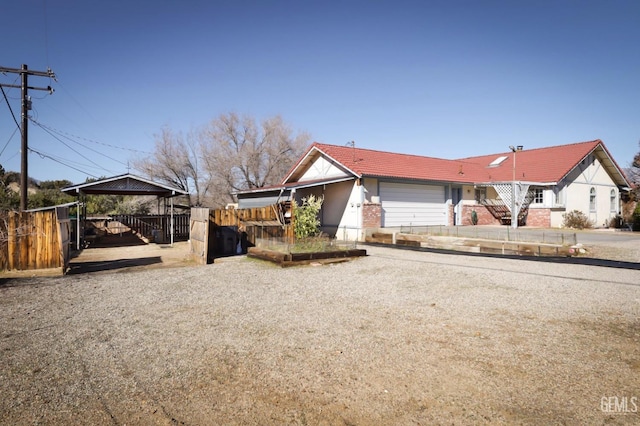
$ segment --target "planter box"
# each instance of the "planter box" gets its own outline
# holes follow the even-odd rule
[[[277,263],[281,266],[291,266],[308,264],[313,262],[326,263],[331,263],[337,261],[345,261],[355,257],[366,256],[366,250],[360,249],[339,250],[318,252],[300,253],[287,253],[255,247],[248,248],[248,256]]]

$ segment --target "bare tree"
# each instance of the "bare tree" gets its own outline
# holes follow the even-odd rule
[[[189,205],[202,206],[202,196],[208,191],[208,178],[202,175],[202,171],[199,165],[198,143],[191,132],[186,137],[165,127],[159,135],[155,135],[155,153],[150,157],[142,158],[133,162],[134,168],[152,179],[174,186],[179,189],[189,192]]]
[[[190,193],[189,204],[195,206],[223,207],[228,203],[236,201],[234,195],[236,191],[262,187],[279,183],[297,159],[307,147],[310,137],[305,133],[294,134],[290,127],[278,116],[267,119],[258,124],[255,119],[249,116],[240,116],[234,113],[220,115],[197,132],[192,131],[185,136],[165,127],[159,135],[155,135],[155,150],[152,156],[134,161],[134,168],[150,178],[176,187]]]
[[[200,149],[206,172],[211,180],[211,186],[218,198],[214,203],[218,206],[234,200],[233,194],[237,191],[258,188],[279,183],[308,145],[310,138],[307,133],[294,134],[290,127],[278,116],[264,120],[258,125],[253,117],[239,116],[234,113],[220,115],[204,128],[200,135]]]

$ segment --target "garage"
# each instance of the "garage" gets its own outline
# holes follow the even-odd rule
[[[445,201],[445,186],[412,184],[388,182],[380,182],[379,191],[383,211],[382,227],[407,226],[447,225],[447,211]]]

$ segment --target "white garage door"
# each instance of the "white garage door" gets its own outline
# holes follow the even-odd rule
[[[443,186],[437,186],[381,182],[379,187],[383,213],[382,223],[384,227],[404,226],[447,225],[445,197],[445,190]]]

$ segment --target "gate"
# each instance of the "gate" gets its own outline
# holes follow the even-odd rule
[[[293,223],[284,223],[282,209],[278,204],[266,207],[242,209],[222,209],[212,210],[205,208],[192,208],[190,223],[190,254],[201,264],[211,263],[217,257],[228,256],[246,252],[248,247],[255,246],[256,238],[293,239]]]

